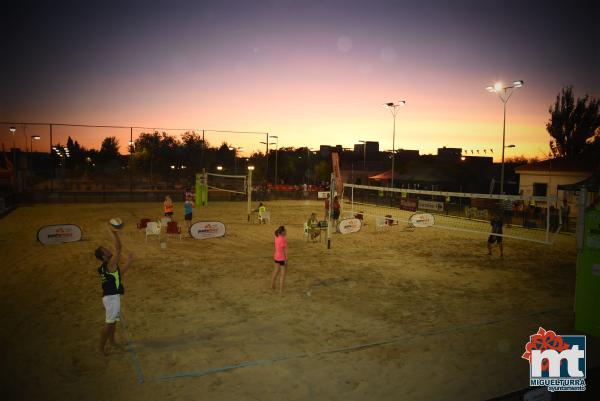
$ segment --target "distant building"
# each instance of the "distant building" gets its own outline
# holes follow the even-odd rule
[[[343,149],[342,145],[337,145],[333,146],[329,145],[320,145],[320,156],[324,158],[330,157],[331,153],[339,153],[339,154],[343,153]]]
[[[360,143],[354,145],[354,153],[362,158],[365,157],[364,151],[366,151],[366,160],[373,160],[378,157],[379,149],[379,142],[375,141],[366,141],[366,143]]]
[[[568,203],[575,205],[575,195],[571,192],[563,191],[558,189],[558,185],[564,185],[576,183],[584,180],[593,174],[593,166],[589,161],[579,160],[570,160],[562,158],[556,158],[528,164],[516,167],[516,173],[520,176],[519,185],[519,190],[523,195],[544,196],[558,196],[559,201],[566,199]]]
[[[419,150],[398,149],[397,148],[395,158],[400,161],[405,160],[409,160],[419,158],[420,154]]]
[[[438,158],[442,159],[451,160],[459,160],[462,154],[462,148],[448,148],[444,146],[443,148],[438,148],[437,150],[437,154]]]

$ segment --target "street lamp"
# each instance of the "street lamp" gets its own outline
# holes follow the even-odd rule
[[[366,142],[368,141],[363,140],[359,140],[359,143],[363,143],[363,170],[366,170]]]
[[[223,170],[223,166],[219,165],[218,164],[217,169],[218,171],[222,171]]]
[[[237,151],[245,149],[242,147],[229,147],[229,150],[234,151],[234,174],[237,174]]]
[[[390,184],[393,189],[394,185],[394,180],[395,158],[395,132],[396,120],[397,108],[406,105],[406,100],[402,100],[397,103],[389,102],[384,104],[384,107],[387,107],[391,112],[393,116],[393,132],[392,155],[392,161],[391,180]]]
[[[506,114],[506,105],[508,101],[514,92],[515,89],[520,88],[524,85],[524,80],[516,80],[518,81],[513,81],[512,85],[505,86],[500,82],[495,83],[493,86],[487,86],[486,89],[491,93],[497,93],[499,97],[503,104],[503,121],[502,144],[501,176],[500,181],[500,193],[503,194],[504,192],[504,170],[505,142]]]
[[[33,153],[33,140],[40,140],[41,138],[41,136],[37,135],[32,135],[30,138],[30,153]]]
[[[12,135],[13,139],[13,148],[16,148],[15,140],[15,136],[16,128],[14,127],[10,127],[9,130]]]
[[[268,182],[268,146],[270,145],[274,145],[277,143],[273,142],[266,142],[262,141],[259,143],[264,144],[265,144],[267,148],[266,161],[266,168],[265,177]]]
[[[276,139],[276,154],[275,173],[275,183],[277,186],[278,182],[278,136],[274,135],[270,135],[269,138],[272,138]]]

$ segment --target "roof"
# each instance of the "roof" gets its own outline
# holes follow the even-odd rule
[[[579,182],[571,184],[558,185],[558,190],[575,191],[582,190],[580,189],[585,188],[589,191],[594,192],[600,192],[600,172],[597,171],[595,174]]]
[[[369,179],[374,180],[390,180],[391,178],[391,174],[392,170],[389,170],[384,172],[373,176],[369,176]]]
[[[518,174],[530,172],[542,172],[546,171],[559,172],[580,172],[591,173],[594,169],[594,163],[588,160],[559,158],[554,158],[518,166],[514,169]]]

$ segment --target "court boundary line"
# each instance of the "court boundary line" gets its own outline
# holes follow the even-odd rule
[[[264,359],[246,361],[235,364],[229,364],[221,367],[202,369],[202,370],[178,372],[171,374],[166,374],[150,379],[153,381],[165,381],[183,378],[193,378],[206,376],[222,372],[227,372],[250,367],[270,365],[276,363],[296,359],[301,359],[316,356],[337,353],[358,351],[379,346],[382,346],[414,339],[420,337],[426,337],[455,332],[507,322],[513,321],[517,319],[544,314],[559,312],[572,309],[571,306],[535,311],[529,313],[502,319],[490,319],[472,323],[449,327],[442,329],[433,329],[409,335],[398,336],[374,342],[358,344],[350,346],[327,349],[315,352],[307,352]]]
[[[131,356],[138,384],[143,384],[145,381],[143,372],[139,358],[138,354],[134,347],[132,338],[128,333],[123,317],[123,314],[121,310],[120,318],[120,322],[122,326],[122,329],[126,339],[127,345],[127,350]]]

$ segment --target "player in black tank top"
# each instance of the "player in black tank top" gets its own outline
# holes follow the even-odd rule
[[[110,229],[115,241],[115,250],[114,255],[108,248],[101,246],[95,250],[95,256],[98,260],[102,261],[102,265],[97,269],[100,276],[103,294],[104,299],[119,301],[118,303],[112,303],[118,307],[120,303],[119,299],[111,298],[116,296],[119,297],[124,294],[123,279],[123,275],[128,268],[133,259],[133,254],[130,253],[122,269],[118,268],[121,255],[121,242],[118,234],[114,229]],[[114,346],[123,349],[123,347],[118,345],[115,341],[116,321],[109,320],[107,316],[107,324],[102,328],[100,342],[100,352],[106,356],[105,345],[107,340]],[[107,315],[109,310],[105,303],[105,308],[107,308]]]

